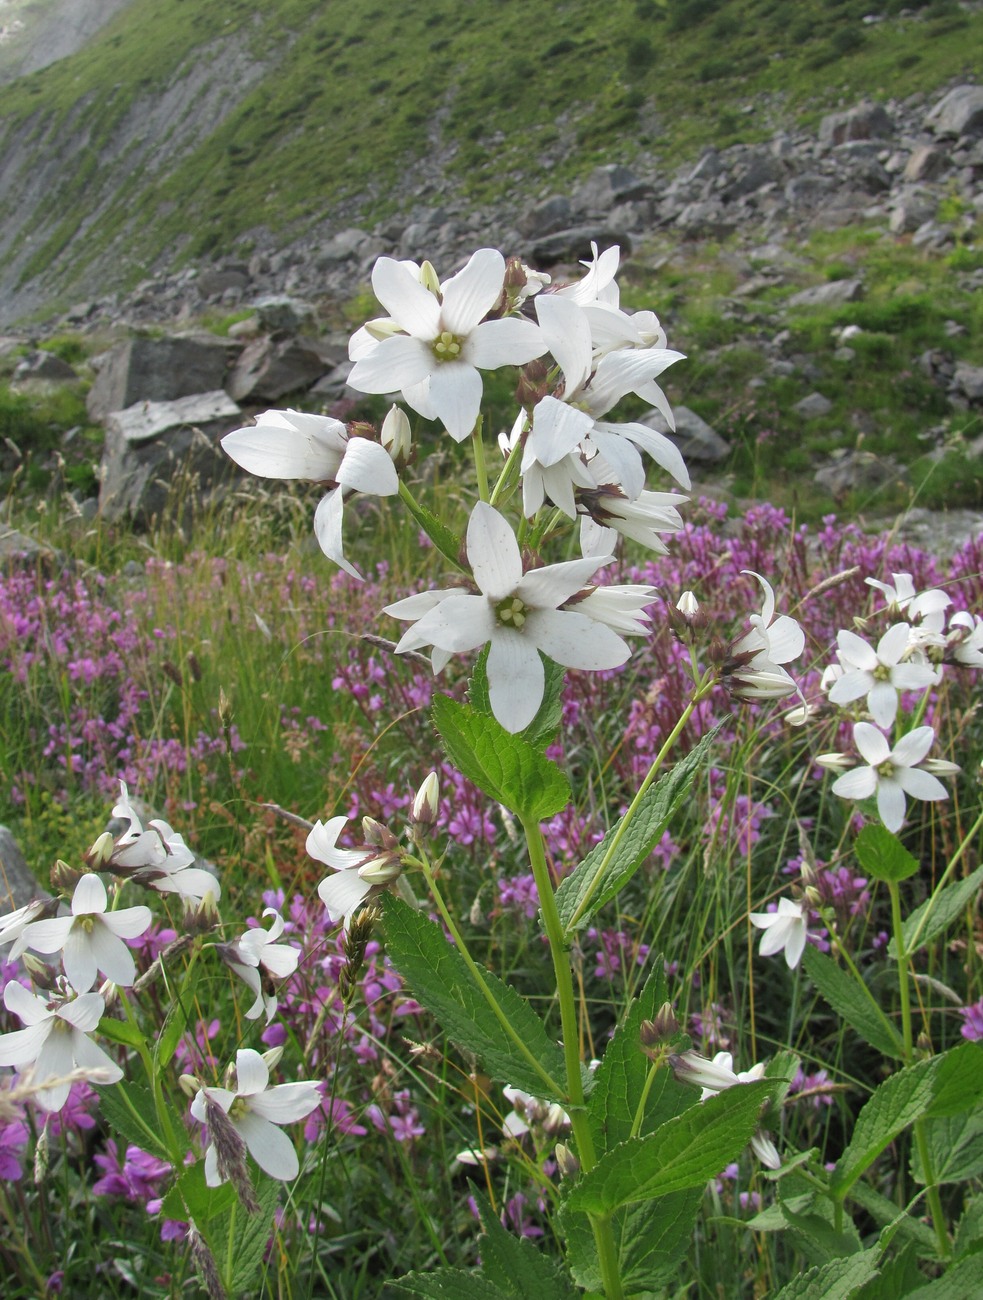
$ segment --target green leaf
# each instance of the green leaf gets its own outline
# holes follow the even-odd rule
[[[685,1113],[670,1120],[645,1137],[626,1142],[607,1153],[589,1173],[583,1175],[568,1193],[567,1202],[571,1208],[589,1213],[606,1214],[621,1206],[705,1185],[729,1163],[738,1158],[757,1127],[759,1112],[774,1090],[768,1080],[738,1085],[689,1108]]]
[[[495,1078],[549,1101],[565,1101],[561,1093],[548,1097],[549,1085],[498,1019],[458,951],[446,940],[442,928],[390,893],[382,898],[388,955],[419,1001],[434,1015],[453,1042],[480,1057]],[[479,969],[515,1035],[560,1087],[566,1076],[562,1053],[526,1000],[490,972]]]
[[[983,865],[966,878],[946,887],[928,899],[905,920],[902,927],[902,936],[906,954],[910,956],[915,952],[924,947],[943,931],[974,901],[983,884]],[[898,954],[893,936],[888,947],[889,954],[896,959]]]
[[[495,718],[445,696],[436,696],[431,714],[448,758],[461,773],[487,795],[524,819],[540,821],[552,816],[567,806],[571,797],[570,784],[561,769],[521,736],[508,733]]]
[[[930,1151],[933,1180],[938,1183],[953,1183],[976,1177],[983,1171],[983,1113],[964,1112],[960,1114],[926,1120],[924,1130]],[[922,1184],[927,1182],[921,1160],[919,1147],[915,1145],[912,1150],[911,1171],[915,1181]]]
[[[955,1231],[954,1250],[956,1258],[980,1252],[983,1248],[983,1195],[975,1195],[966,1202],[964,1210]]]
[[[884,1228],[878,1243],[882,1249],[896,1236],[913,1245],[921,1257],[934,1256],[937,1252],[937,1242],[931,1228],[911,1215],[899,1210],[897,1203],[884,1196],[867,1183],[858,1181],[851,1188],[850,1199],[867,1212],[876,1223]]]
[[[979,1295],[980,1281],[980,1260],[974,1255],[954,1263],[942,1276],[908,1293],[906,1300],[967,1300],[974,1295]]]
[[[861,988],[850,974],[812,945],[807,945],[803,964],[810,978],[824,999],[846,1024],[857,1031],[870,1045],[886,1055],[899,1059],[903,1058],[904,1044],[890,1022],[879,1014],[865,988]]]
[[[651,1020],[669,998],[662,957],[650,956],[652,970],[639,996],[633,1000],[606,1049],[601,1063],[594,1072],[594,1085],[588,1103],[588,1112],[597,1152],[603,1154],[629,1138],[637,1109],[641,1101],[652,1062],[639,1050],[642,1020]],[[686,1109],[693,1101],[692,1091],[677,1083],[667,1067],[659,1071],[654,1080],[646,1101],[646,1118],[639,1130],[639,1136]]]
[[[172,1003],[158,1038],[154,1053],[155,1063],[159,1070],[165,1070],[171,1061],[187,1025],[188,1009],[191,1003],[188,990],[184,990],[183,995]]]
[[[123,1021],[110,1017],[102,1017],[97,1027],[97,1034],[111,1041],[137,1050],[146,1046],[146,1041],[144,1036],[137,1026],[128,1021]]]
[[[168,1191],[163,1199],[160,1212],[163,1217],[183,1221],[191,1219],[202,1229],[212,1217],[228,1212],[238,1198],[231,1184],[225,1183],[215,1189],[206,1185],[204,1171],[204,1160],[200,1159],[186,1169]]]
[[[97,1088],[100,1099],[100,1112],[115,1135],[153,1155],[166,1159],[170,1158],[167,1147],[160,1134],[152,1093],[147,1087],[122,1081],[113,1085]]]
[[[918,1253],[913,1243],[909,1242],[896,1253],[886,1256],[883,1252],[884,1243],[879,1240],[878,1245],[882,1250],[878,1275],[862,1287],[855,1294],[857,1300],[901,1300],[922,1284],[925,1278],[918,1266]]]
[[[543,750],[556,739],[562,718],[562,701],[566,672],[564,668],[542,654],[545,677],[545,685],[543,701],[532,722],[519,735],[536,749]],[[492,716],[487,677],[488,647],[484,647],[476,661],[468,687],[469,702],[480,713]]]
[[[861,1250],[861,1241],[855,1226],[849,1216],[844,1216],[843,1228],[837,1229],[832,1220],[833,1207],[827,1198],[821,1198],[817,1196],[807,1211],[798,1212],[783,1200],[780,1204],[783,1216],[788,1227],[791,1241],[808,1259],[820,1265],[831,1259],[856,1254]]]
[[[485,1197],[477,1193],[476,1200],[484,1234],[479,1244],[483,1275],[487,1281],[498,1287],[502,1295],[524,1300],[533,1295],[539,1300],[569,1300],[571,1289],[569,1277],[564,1275],[557,1264],[528,1241],[513,1235],[504,1228]]]
[[[773,1300],[847,1300],[878,1275],[877,1265],[879,1252],[876,1248],[857,1254],[832,1260],[797,1276],[777,1293]]]
[[[861,866],[867,875],[881,881],[898,883],[915,874],[919,868],[919,862],[904,848],[899,839],[883,826],[871,822],[862,829],[855,843],[855,850]]]
[[[567,937],[586,927],[599,909],[619,892],[632,877],[661,838],[686,796],[716,736],[717,728],[704,735],[696,746],[647,790],[631,820],[625,815],[590,852],[574,871],[559,884],[556,897],[557,907]]]
[[[260,1174],[253,1183],[261,1209],[253,1214],[247,1214],[239,1206],[231,1223],[233,1228],[230,1254],[229,1232],[224,1219],[218,1220],[219,1229],[218,1233],[210,1233],[218,1249],[218,1258],[230,1258],[234,1261],[229,1289],[234,1296],[243,1293],[255,1297],[261,1290],[257,1283],[267,1245],[274,1228],[274,1218],[281,1188],[280,1182]]]
[[[435,514],[409,494],[400,498],[422,529],[431,539],[436,547],[456,568],[460,568],[463,543],[462,539],[450,529]]]
[[[831,1179],[831,1189],[841,1197],[897,1135],[921,1117],[953,1115],[975,1107],[983,1096],[983,1047],[975,1043],[966,1043],[950,1051],[901,1070],[881,1084],[869,1099],[858,1116],[850,1143],[838,1162]]]
[[[702,1203],[704,1190],[700,1187],[616,1210],[611,1219],[618,1257],[619,1272],[626,1293],[640,1296],[660,1291],[667,1282],[678,1277],[680,1263],[692,1241],[694,1225]],[[587,1216],[561,1204],[556,1219],[565,1242],[566,1261],[578,1285],[590,1291],[601,1291],[602,1281],[593,1233]]]

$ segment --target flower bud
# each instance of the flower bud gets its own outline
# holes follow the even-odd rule
[[[653,1020],[642,1021],[640,1037],[643,1050],[661,1045],[672,1040],[679,1034],[680,1028],[672,1007],[670,1003],[666,1002],[661,1007]]]
[[[386,886],[399,878],[402,872],[402,858],[397,854],[385,853],[371,859],[358,868],[358,876],[372,885]]]
[[[699,612],[699,604],[693,592],[689,590],[683,592],[676,603],[676,608],[687,620],[691,620],[696,617]]]
[[[680,1083],[698,1086],[717,1092],[741,1082],[733,1071],[705,1058],[694,1050],[690,1049],[681,1053],[670,1055],[669,1062],[676,1078]]]
[[[93,871],[101,871],[110,861],[115,845],[114,837],[107,831],[103,831],[92,845],[85,856],[84,860],[89,868]]]
[[[440,294],[440,283],[434,266],[427,259],[421,264],[420,271],[420,283],[430,292],[436,296]]]
[[[548,389],[547,379],[548,375],[547,366],[541,360],[535,360],[530,362],[521,369],[516,390],[516,400],[521,407],[533,407],[547,395]]]
[[[409,459],[412,447],[412,439],[410,422],[404,411],[394,404],[383,421],[380,432],[380,440],[383,447],[398,466],[405,466]]]
[[[572,1153],[567,1145],[563,1143],[557,1143],[554,1154],[561,1177],[568,1178],[575,1176],[580,1171],[580,1163],[576,1156]]]
[[[382,823],[373,818],[366,816],[362,818],[362,829],[364,842],[367,846],[384,849],[388,852],[392,852],[398,849],[399,842],[396,836]]]
[[[284,1047],[281,1045],[269,1049],[261,1054],[271,1074],[278,1065],[283,1055]]]
[[[55,989],[59,972],[57,968],[44,961],[31,952],[23,952],[20,957],[20,961],[35,987],[47,991],[51,991]]]
[[[436,822],[439,811],[439,784],[436,772],[431,772],[425,779],[416,794],[413,801],[410,814],[411,822],[422,827],[430,827]]]
[[[75,888],[82,877],[86,873],[70,866],[65,861],[58,859],[52,869],[50,877],[52,887],[54,890],[74,893]]]
[[[569,1116],[558,1103],[551,1103],[542,1121],[542,1126],[544,1133],[551,1137],[556,1136],[570,1127],[571,1121]]]

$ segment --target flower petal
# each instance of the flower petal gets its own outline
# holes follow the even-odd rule
[[[332,922],[336,922],[351,914],[360,906],[371,890],[371,885],[359,876],[358,871],[353,869],[341,872],[320,882],[317,892]]]
[[[236,1094],[241,1097],[262,1093],[269,1085],[269,1069],[262,1055],[253,1049],[239,1049],[236,1054]]]
[[[250,1100],[250,1110],[275,1124],[291,1123],[307,1117],[321,1103],[321,1095],[314,1081],[303,1081],[276,1085]]]
[[[273,1124],[259,1115],[248,1112],[238,1120],[236,1126],[257,1164],[270,1176],[283,1181],[289,1181],[295,1178],[299,1171],[299,1161],[292,1142],[289,1137]]]
[[[338,420],[326,417],[287,412],[292,419],[281,423],[267,422],[266,416],[259,416],[256,426],[238,429],[224,436],[220,444],[234,462],[251,474],[274,479],[295,479],[321,481],[334,479],[346,442],[345,426]],[[268,416],[281,413],[267,412]]]
[[[487,663],[489,698],[494,716],[508,732],[515,733],[528,726],[535,716],[542,702],[545,682],[545,673],[542,661],[534,644],[520,633],[503,627],[498,627],[491,641]]]
[[[357,362],[348,376],[348,385],[358,391],[369,393],[390,393],[408,389],[428,378],[437,363],[429,343],[404,335],[395,335],[381,341],[375,349]]]
[[[530,611],[522,634],[534,640],[537,647],[557,663],[574,669],[599,670],[617,667],[626,662],[631,653],[629,645],[609,627],[577,612],[547,609]]]
[[[589,320],[577,304],[569,298],[552,294],[536,297],[535,304],[542,334],[550,352],[563,372],[566,393],[569,397],[582,388],[591,374],[592,356],[592,344]]]
[[[854,725],[854,743],[858,751],[867,763],[876,768],[888,758],[891,752],[887,739],[880,730],[868,723],[861,722]]]
[[[505,259],[497,249],[485,248],[476,250],[462,269],[441,285],[442,303],[440,311],[440,327],[458,336],[467,336],[497,303],[501,295],[505,277]]]
[[[98,875],[90,873],[82,876],[77,883],[73,896],[71,909],[74,916],[88,914],[105,913],[108,901],[107,894],[104,883]]]
[[[381,445],[366,438],[357,437],[350,439],[336,476],[337,482],[346,488],[377,496],[395,495],[398,491],[399,483],[397,472],[389,454]]]
[[[399,327],[415,338],[429,340],[436,338],[440,329],[440,305],[437,299],[405,265],[389,257],[381,257],[376,261],[372,274],[372,284],[375,295]]]
[[[462,361],[435,362],[436,369],[431,372],[429,398],[436,415],[442,422],[450,435],[459,443],[472,433],[479,415],[482,395],[482,381],[479,372],[472,366]]]
[[[496,602],[514,593],[522,578],[521,554],[514,534],[506,519],[493,507],[479,500],[472,511],[467,532],[467,554],[476,581],[483,595]]]
[[[523,365],[546,352],[546,342],[539,327],[531,321],[511,317],[481,323],[471,332],[462,349],[462,358],[479,369],[494,369],[506,365]]]

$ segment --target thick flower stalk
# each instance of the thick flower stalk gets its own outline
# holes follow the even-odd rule
[[[501,513],[481,501],[473,509],[467,535],[467,555],[479,594],[449,590],[419,593],[387,607],[383,612],[414,623],[397,644],[398,653],[432,645],[434,670],[439,672],[451,656],[489,644],[487,671],[491,706],[496,719],[511,733],[530,725],[542,701],[546,679],[540,652],[565,667],[590,670],[610,669],[622,665],[630,655],[630,646],[605,622],[584,613],[576,598],[598,569],[610,561],[610,556],[590,557],[523,572],[521,554],[514,534]],[[636,619],[647,622],[643,607],[655,598],[654,588],[633,587]]]

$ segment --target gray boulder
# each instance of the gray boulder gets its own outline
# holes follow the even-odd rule
[[[952,379],[952,387],[959,396],[974,404],[983,402],[983,366],[977,366],[962,362],[957,362]]]
[[[687,406],[675,406],[673,410],[676,425],[675,430],[670,429],[661,413],[654,409],[640,419],[640,423],[670,438],[679,449],[685,460],[697,463],[716,463],[726,458],[731,450],[728,443],[706,422]]]
[[[642,181],[627,168],[619,164],[609,164],[596,169],[573,191],[573,202],[575,207],[589,213],[604,213],[617,204],[647,197],[653,193],[651,185]]]
[[[879,457],[873,453],[855,450],[842,452],[832,458],[831,462],[817,471],[814,477],[817,484],[827,490],[835,498],[839,498],[854,490],[871,490],[891,482],[907,482],[907,470],[889,457]]]
[[[33,899],[51,897],[50,892],[41,885],[29,867],[11,831],[5,826],[0,825],[0,921],[5,914],[24,906]]]
[[[625,231],[612,229],[601,223],[592,223],[569,228],[532,240],[528,252],[532,264],[540,268],[553,266],[559,263],[589,260],[592,256],[591,242],[595,242],[600,251],[617,244],[625,256],[631,252],[631,241]]]
[[[228,368],[230,355],[234,355],[237,345],[221,338],[206,334],[189,334],[156,339],[138,336],[117,345],[95,362],[98,373],[87,398],[87,408],[93,420],[101,422],[113,411],[120,411],[142,401],[162,402],[221,388]]]
[[[227,393],[236,401],[273,401],[288,393],[310,388],[329,366],[315,339],[289,337],[280,339],[263,337],[245,346],[226,384]]]
[[[820,144],[829,147],[851,141],[887,137],[893,133],[893,123],[885,108],[881,104],[863,103],[847,111],[828,115],[821,120],[818,134]]]
[[[31,352],[16,367],[13,377],[15,381],[44,380],[62,382],[78,380],[78,376],[72,366],[53,353],[42,349]]]
[[[903,182],[920,182],[936,180],[943,175],[948,165],[948,157],[943,150],[934,145],[923,144],[916,147],[909,157],[902,174]]]
[[[856,279],[834,281],[807,288],[797,292],[788,299],[788,305],[796,307],[827,306],[859,301],[863,296],[863,282]]]
[[[553,195],[523,212],[518,218],[517,228],[524,237],[540,237],[571,226],[573,219],[573,211],[569,198],[564,195]]]
[[[821,418],[828,414],[832,409],[833,405],[831,401],[819,392],[813,392],[794,405],[792,409],[796,415],[805,420]]]
[[[983,86],[964,84],[954,88],[935,104],[925,117],[924,124],[938,137],[957,137],[983,134]]]
[[[234,465],[216,444],[220,437],[242,423],[239,409],[222,390],[170,403],[148,403],[110,414],[106,422],[106,436],[102,460],[99,506],[103,519],[112,523],[128,516],[136,526],[143,526],[166,511],[176,511],[184,518],[208,501],[211,489],[233,477]]]
[[[253,304],[261,331],[272,333],[298,333],[313,326],[315,319],[315,309],[309,302],[283,294],[270,294],[259,298]]]

